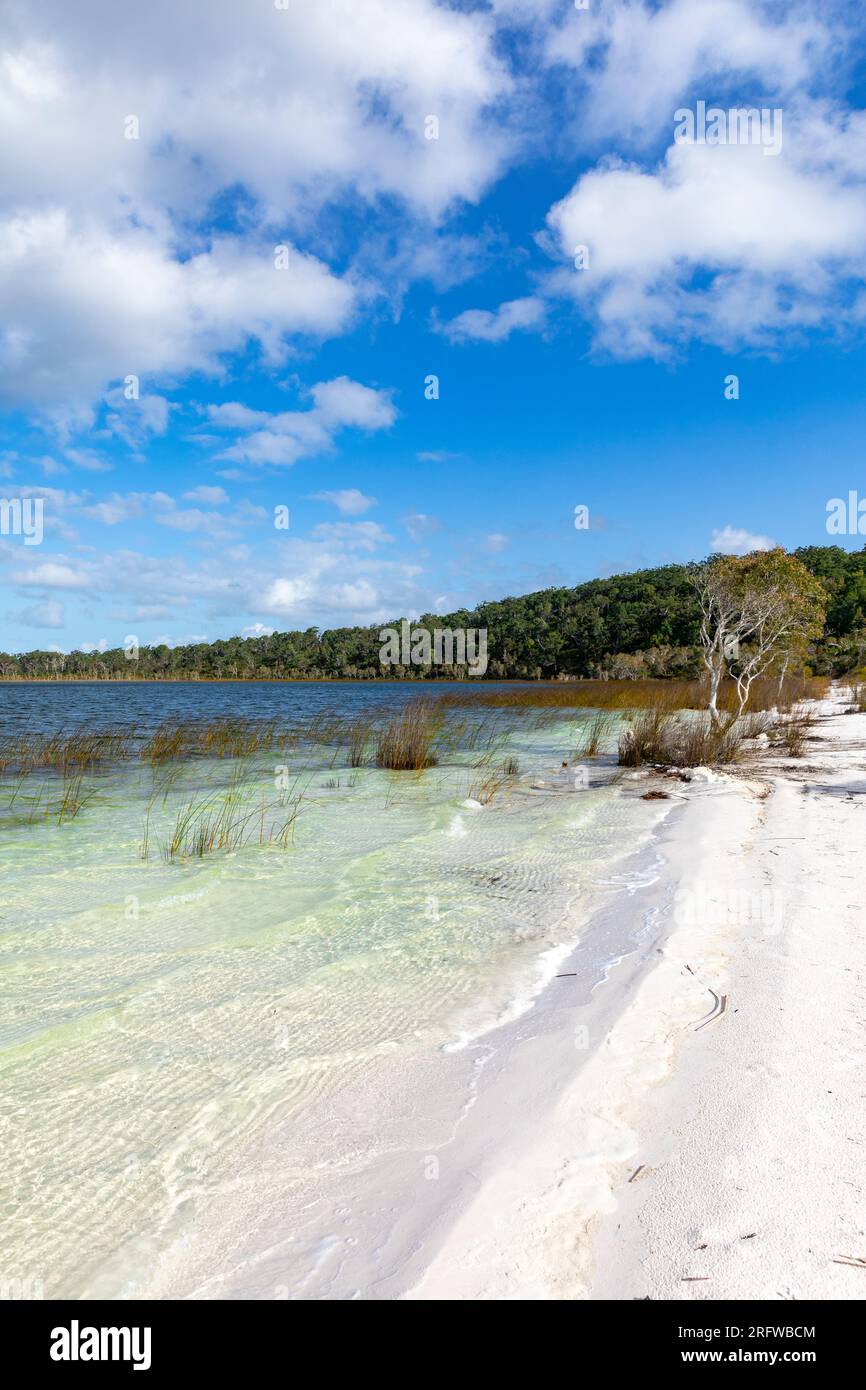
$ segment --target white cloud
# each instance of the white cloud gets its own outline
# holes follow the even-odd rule
[[[441,529],[441,521],[434,516],[417,512],[406,515],[402,519],[402,523],[413,541],[420,542]]]
[[[359,515],[377,504],[377,498],[365,495],[356,488],[317,492],[311,495],[311,500],[317,500],[331,503],[336,506],[340,513],[344,515]]]
[[[6,562],[8,580],[36,610],[38,604],[53,601],[58,591],[86,595],[89,614],[110,603],[112,617],[142,624],[163,620],[187,609],[197,618],[185,617],[184,625],[217,623],[221,631],[249,628],[252,635],[266,630],[268,618],[280,617],[284,625],[306,627],[329,617],[334,624],[373,622],[398,612],[429,612],[431,595],[421,586],[419,565],[399,558],[384,558],[376,552],[392,539],[372,522],[339,523],[315,537],[275,539],[271,531],[263,545],[230,544],[193,560],[191,553],[150,555],[130,548],[98,553],[58,555],[33,563],[14,546],[0,547],[0,558]],[[162,640],[163,634],[145,634],[138,628],[140,640]]]
[[[230,402],[218,405],[210,405],[207,409],[208,415],[212,423],[220,428],[246,430],[252,429],[259,425],[266,423],[269,418],[268,412],[253,410],[238,402]]]
[[[436,326],[452,341],[459,342],[473,339],[496,343],[506,340],[515,330],[538,330],[544,326],[547,310],[543,299],[532,296],[503,303],[496,311],[472,309],[464,311],[448,323]]]
[[[222,487],[201,485],[183,494],[184,500],[202,502],[211,506],[223,505],[229,501],[228,495]]]
[[[723,528],[713,530],[711,541],[710,552],[731,555],[743,555],[756,551],[772,550],[778,543],[770,537],[751,533],[742,528],[735,528],[727,525]]]
[[[510,537],[503,533],[489,533],[484,537],[483,544],[485,549],[488,553],[495,554],[500,553],[506,548],[509,543]]]
[[[121,439],[133,450],[141,450],[151,436],[163,436],[167,431],[172,405],[166,398],[154,392],[129,399],[121,386],[107,392],[106,401],[109,408],[106,414],[104,431]]]
[[[273,581],[266,591],[259,605],[263,611],[275,614],[291,615],[299,610],[314,597],[315,589],[312,579],[305,577],[290,579],[282,577]]]
[[[612,159],[584,175],[548,215],[551,249],[570,264],[550,277],[547,292],[569,298],[595,323],[597,344],[616,356],[665,356],[692,338],[730,348],[744,345],[770,349],[781,334],[812,327],[835,327],[852,297],[852,286],[866,282],[866,115],[844,119],[811,108],[785,128],[784,148],[779,156],[767,159],[759,146],[674,144],[653,173]],[[576,246],[589,247],[589,268],[577,271],[570,263]]]
[[[375,430],[387,428],[396,420],[396,413],[388,392],[373,389],[344,376],[316,384],[311,391],[315,406],[315,413],[325,427],[333,430],[348,427]]]
[[[83,568],[76,569],[73,565],[52,560],[19,568],[13,572],[13,581],[19,586],[25,588],[53,588],[73,591],[89,589],[92,583],[89,573]]]
[[[393,537],[388,534],[381,525],[375,522],[351,522],[321,523],[313,527],[310,533],[312,539],[338,543],[349,549],[360,548],[371,552],[382,544],[392,541]]]
[[[659,4],[644,0],[594,7],[576,17],[563,6],[559,11],[560,23],[548,31],[545,43],[546,60],[574,68],[581,82],[575,132],[584,141],[651,143],[671,123],[673,110],[702,83],[700,94],[715,103],[729,85],[744,94],[763,89],[786,95],[808,84],[817,64],[827,60],[835,46],[823,9],[819,17],[802,5],[777,7],[741,0],[674,0]]]
[[[142,226],[110,230],[55,209],[11,213],[0,219],[0,295],[4,303],[4,323],[0,335],[0,400],[8,405],[93,401],[106,383],[132,373],[144,378],[191,371],[218,372],[221,355],[256,343],[266,362],[278,364],[285,356],[287,338],[294,334],[332,335],[345,329],[354,310],[355,291],[314,257],[294,254],[288,271],[276,271],[270,241],[215,236],[207,248],[181,262],[174,258],[168,238]],[[152,402],[142,398],[137,413],[139,424],[159,429]],[[112,427],[122,431],[125,417],[115,413]]]
[[[240,7],[235,0],[216,0],[189,8],[172,0],[149,0],[147,21],[108,0],[90,0],[85,14],[73,14],[62,0],[45,0],[37,7],[5,7],[0,22],[0,116],[4,132],[4,175],[0,189],[0,292],[5,306],[0,351],[2,400],[18,405],[92,400],[128,372],[155,377],[218,369],[220,356],[256,344],[268,364],[282,362],[290,335],[329,336],[345,330],[364,287],[357,273],[340,277],[300,246],[324,206],[393,203],[392,219],[438,220],[456,200],[477,200],[504,166],[516,143],[507,101],[513,85],[506,63],[495,52],[495,19],[424,0],[324,0],[279,10],[271,3]],[[202,240],[196,233],[220,198],[240,198],[239,233]],[[439,140],[427,140],[424,125],[431,112],[440,120]],[[274,269],[274,247],[289,245],[288,269]],[[428,236],[433,261],[447,262]]]
[[[509,94],[511,83],[504,63],[493,54],[494,25],[489,15],[462,13],[427,0],[323,0],[278,11],[274,5],[238,6],[235,0],[215,0],[190,8],[169,0],[150,0],[146,28],[109,0],[90,0],[85,15],[75,14],[60,0],[44,0],[40,6],[4,14],[3,112],[10,146],[6,183],[9,202],[57,195],[111,213],[118,193],[144,207],[176,205],[185,216],[204,207],[218,191],[242,183],[274,216],[295,214],[351,188],[372,201],[383,194],[408,199],[422,211],[436,213],[455,197],[475,198],[499,169],[509,143],[507,123],[486,118],[486,108]],[[440,141],[426,141],[423,121],[432,110],[440,119]],[[130,110],[138,116],[139,140],[124,140],[124,118]]]
[[[16,613],[10,615],[15,622],[28,626],[38,628],[63,629],[65,622],[65,611],[64,604],[58,600],[46,600],[27,606]]]
[[[389,391],[370,388],[344,376],[316,384],[310,391],[314,404],[307,411],[293,411],[263,416],[264,412],[256,412],[257,422],[263,426],[222,451],[218,457],[227,461],[290,466],[303,457],[329,451],[333,446],[334,436],[345,427],[374,431],[390,428],[398,416]],[[236,404],[232,408],[232,419],[243,419]]]

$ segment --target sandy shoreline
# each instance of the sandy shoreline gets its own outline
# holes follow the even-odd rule
[[[543,1005],[501,1075],[499,1092],[520,1108],[526,1122],[503,1135],[495,1097],[489,1096],[488,1148],[476,1195],[458,1213],[420,1277],[402,1296],[425,1299],[562,1298],[618,1299],[862,1298],[866,1292],[866,1220],[860,1171],[865,1135],[863,1026],[866,997],[866,937],[857,878],[866,825],[866,715],[845,714],[847,699],[839,690],[818,707],[820,722],[802,760],[755,756],[745,775],[693,782],[661,835],[666,866],[660,882],[632,896],[629,910],[645,912],[661,933],[656,966],[636,972],[630,988],[617,980],[618,1017],[610,1022],[596,999],[594,1018],[560,1000],[561,1027],[545,1030]],[[575,1046],[586,1049],[586,1061],[575,1069]]]

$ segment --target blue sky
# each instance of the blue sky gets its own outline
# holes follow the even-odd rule
[[[827,537],[827,500],[866,488],[863,463],[866,294],[866,115],[861,111],[863,43],[856,6],[671,0],[668,4],[503,0],[474,4],[405,0],[319,0],[318,5],[154,0],[145,13],[94,0],[73,8],[50,0],[36,7],[0,3],[0,117],[5,131],[0,199],[0,498],[42,498],[46,531],[41,545],[0,534],[0,647],[10,651],[209,639],[239,633],[384,621],[727,549],[837,542],[858,549],[864,536]],[[780,111],[781,149],[769,155],[761,143],[677,144],[674,112],[698,103]],[[590,530],[574,529],[575,505],[589,506]],[[739,377],[739,400],[724,399],[728,375]],[[424,398],[429,375],[439,377],[439,399]],[[289,529],[273,525],[278,506],[289,507]],[[587,268],[574,268],[575,246],[588,247]]]

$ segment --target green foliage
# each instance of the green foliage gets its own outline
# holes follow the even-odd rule
[[[699,670],[699,607],[686,565],[671,565],[480,604],[474,609],[439,616],[427,615],[413,626],[488,629],[488,679],[552,679],[569,677],[693,677]],[[323,631],[315,628],[246,639],[236,637],[207,644],[142,647],[137,661],[128,661],[122,649],[87,654],[38,651],[18,655],[0,654],[0,677],[7,679],[303,679],[452,679],[461,674],[452,668],[380,667],[379,625]],[[809,547],[793,552],[829,595],[825,631],[808,647],[807,662],[817,674],[841,674],[863,664],[866,654],[866,549],[851,553],[838,546]]]

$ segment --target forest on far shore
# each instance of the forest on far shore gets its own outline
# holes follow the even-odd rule
[[[425,615],[412,622],[413,629],[487,629],[488,662],[485,680],[520,679],[695,677],[700,673],[698,600],[686,565],[674,564],[585,582],[573,588],[552,588],[442,615]],[[373,626],[285,632],[177,646],[141,646],[134,661],[121,648],[86,653],[37,650],[17,655],[0,652],[0,676],[4,679],[359,679],[453,679],[466,673],[449,666],[382,666],[379,661],[381,629],[401,622],[396,618]],[[807,664],[815,675],[841,675],[861,667],[866,659],[866,548],[852,553],[837,546],[808,546],[791,552],[819,579],[829,596],[824,634],[810,645]]]

